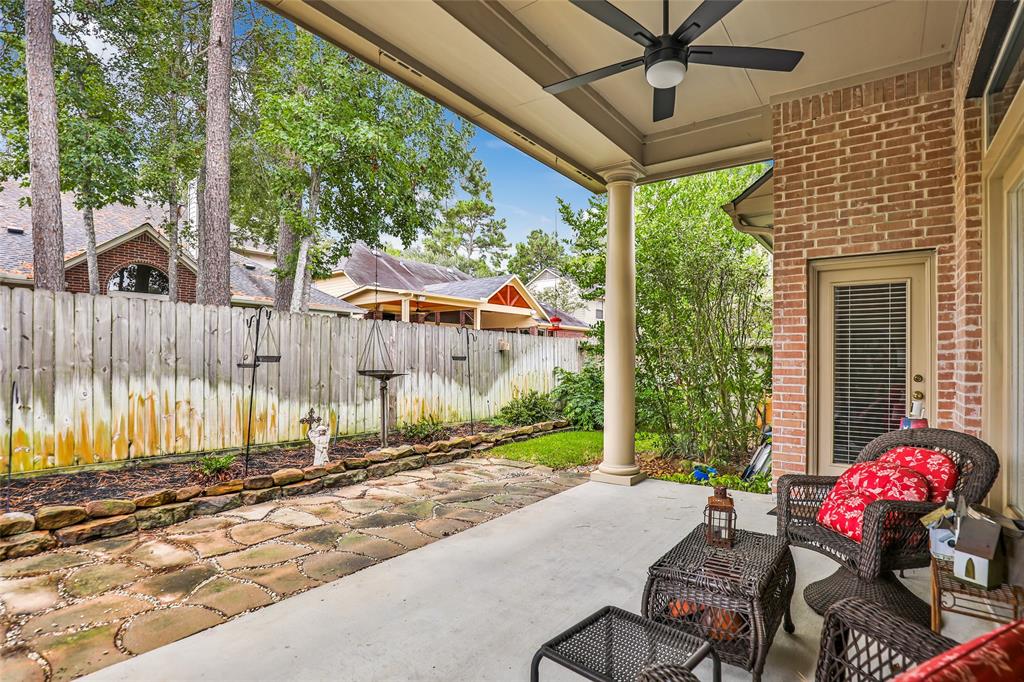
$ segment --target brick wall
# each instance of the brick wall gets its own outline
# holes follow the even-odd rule
[[[149,235],[144,233],[132,239],[100,253],[97,258],[98,263],[100,290],[101,295],[107,293],[107,284],[112,274],[121,268],[131,264],[146,264],[167,272],[168,256],[166,249]],[[179,261],[178,274],[179,301],[194,303],[196,299],[196,276],[183,262]],[[89,292],[87,263],[83,261],[65,271],[68,292],[85,293]]]
[[[954,82],[954,157],[955,247],[954,361],[951,368],[954,379],[954,391],[943,399],[952,401],[952,427],[978,436],[982,433],[982,200],[981,163],[984,144],[982,119],[983,109],[981,99],[967,100],[966,93],[992,9],[992,0],[970,0],[953,66]]]
[[[808,319],[809,259],[913,250],[932,250],[936,260],[937,338],[936,415],[932,415],[933,425],[978,433],[981,427],[981,200],[980,167],[982,149],[981,102],[964,98],[991,8],[991,0],[971,0],[954,62],[776,104],[773,108],[774,200],[774,302],[773,469],[775,476],[807,471]]]

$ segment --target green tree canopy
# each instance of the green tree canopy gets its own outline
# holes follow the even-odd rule
[[[514,253],[509,259],[507,265],[508,271],[519,276],[526,283],[545,268],[550,267],[560,270],[567,254],[565,248],[557,236],[536,228],[528,234],[526,240],[516,244]]]
[[[466,166],[470,125],[449,123],[438,105],[307,32],[263,20],[252,51],[243,55],[246,89],[234,137],[232,210],[235,222],[255,238],[278,247],[285,259],[279,262],[279,278],[303,281],[306,269],[322,270],[347,252],[356,240],[380,247],[383,235],[392,235],[408,246],[421,231],[433,229],[457,173]]]
[[[424,240],[424,250],[435,263],[453,265],[466,272],[482,277],[494,274],[495,269],[500,267],[510,246],[505,234],[506,220],[496,217],[491,186],[486,177],[486,170],[480,160],[472,159],[462,177],[461,188],[465,195],[449,207],[442,211],[442,220]]]

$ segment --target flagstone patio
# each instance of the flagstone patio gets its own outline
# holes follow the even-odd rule
[[[5,681],[71,679],[137,655],[454,534],[582,483],[586,475],[553,471],[545,467],[499,459],[472,459],[416,470],[314,496],[293,497],[198,518],[134,536],[103,540],[0,564],[0,679]]]

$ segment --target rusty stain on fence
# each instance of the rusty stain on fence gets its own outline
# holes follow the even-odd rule
[[[246,310],[116,297],[97,297],[0,287],[0,419],[4,456],[13,445],[13,472],[17,472],[243,446],[247,433],[249,372],[234,367],[243,351]],[[380,419],[376,384],[355,375],[356,355],[370,323],[346,318],[275,313],[270,323],[284,355],[278,368],[259,368],[251,432],[257,444],[301,439],[305,434],[298,420],[311,406],[326,417],[333,436],[374,431]],[[461,340],[453,327],[385,322],[381,323],[404,377],[394,380],[391,407],[399,425],[430,417],[449,422],[468,418],[468,392],[463,369],[450,361],[451,348]],[[554,385],[553,368],[579,369],[581,361],[577,340],[482,331],[471,351],[475,417],[490,417],[514,396],[532,389],[547,391]],[[10,382],[18,381],[19,401],[10,404]],[[499,338],[507,340],[508,350],[498,351]]]

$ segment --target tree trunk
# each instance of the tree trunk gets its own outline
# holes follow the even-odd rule
[[[274,306],[277,311],[286,312],[290,311],[294,279],[292,275],[283,275],[288,271],[289,260],[295,249],[295,236],[282,211],[278,221],[278,239],[276,253],[276,264],[277,274]]]
[[[178,201],[171,201],[168,208],[168,239],[169,243],[167,271],[168,281],[168,297],[170,301],[175,302],[179,301],[178,286],[178,263],[180,250],[179,241],[179,205]]]
[[[291,312],[301,312],[303,307],[304,291],[305,287],[306,265],[309,247],[312,241],[312,235],[303,236],[299,244],[295,270],[293,277],[292,296],[290,307]]]
[[[311,285],[311,271],[307,269],[309,247],[313,240],[313,234],[304,236],[300,242],[293,282],[293,288],[291,306],[291,312],[303,312],[308,311],[308,305],[309,289]],[[315,226],[316,222],[321,191],[320,172],[318,168],[312,168],[310,175],[310,187],[309,191],[306,216],[308,225]]]
[[[199,266],[205,277],[202,304],[230,305],[230,248],[229,199],[230,171],[229,162],[231,47],[232,33],[232,0],[213,0],[210,24],[210,39],[207,53],[206,168],[207,175],[204,196],[206,216],[206,229],[204,236],[203,260]]]
[[[206,214],[204,198],[206,183],[206,163],[204,154],[200,167],[196,185],[196,227],[197,261],[201,265],[204,261],[205,255]],[[205,283],[206,279],[201,267],[197,274],[196,297],[197,302],[204,301]]]
[[[310,290],[312,285],[312,269],[308,266],[305,270],[302,285],[301,312],[308,314],[309,310]]]
[[[96,237],[94,219],[94,210],[92,206],[86,206],[83,210],[83,221],[86,233],[87,242],[86,247],[86,253],[89,293],[93,295],[101,294],[100,290],[97,253],[96,248]]]
[[[53,0],[26,0],[26,58],[29,136],[29,169],[33,250],[33,277],[36,288],[57,291],[65,290],[63,231],[61,208],[56,96],[53,66],[54,48],[53,25]]]

